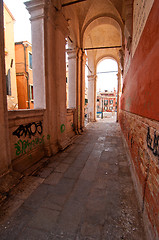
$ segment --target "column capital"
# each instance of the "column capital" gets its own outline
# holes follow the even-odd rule
[[[68,59],[75,59],[77,57],[77,53],[78,49],[76,48],[72,48],[74,49],[67,49],[66,51],[68,55]]]
[[[94,75],[90,75],[86,76],[88,77],[88,81],[96,81],[97,75],[95,74]]]
[[[68,55],[68,59],[71,59],[80,58],[82,54],[82,50],[79,48],[78,47],[71,49],[67,49],[66,51]]]
[[[27,9],[31,16],[30,21],[33,21],[40,18],[44,18],[45,16],[45,0],[33,0],[31,1],[23,3],[26,5],[26,9]]]

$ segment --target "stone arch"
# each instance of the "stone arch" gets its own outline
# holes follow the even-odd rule
[[[105,54],[101,56],[97,59],[95,67],[97,70],[97,65],[102,61],[105,59],[111,59],[115,61],[116,61],[118,67],[117,82],[117,116],[116,120],[118,123],[119,115],[119,104],[120,100],[121,84],[121,74],[120,63],[118,59],[114,56],[110,54]]]
[[[84,37],[87,31],[89,32],[90,31],[95,27],[102,24],[110,24],[114,26],[120,33],[121,37],[121,45],[125,44],[124,43],[124,28],[123,24],[115,15],[111,14],[102,14],[98,15],[92,18],[84,25],[82,30],[81,33],[81,45],[83,49],[84,45],[83,47],[84,43]]]
[[[105,54],[101,56],[97,59],[96,63],[95,68],[97,68],[97,65],[101,62],[106,59],[111,59],[117,62],[118,68],[119,69],[120,68],[119,64],[119,60],[114,56],[110,54]]]

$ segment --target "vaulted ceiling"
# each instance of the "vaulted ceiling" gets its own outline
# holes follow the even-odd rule
[[[122,46],[123,42],[123,24],[124,14],[123,16],[124,2],[126,0],[87,0],[83,1],[70,5],[66,5],[71,2],[75,2],[75,0],[60,0],[63,6],[62,10],[65,16],[68,21],[70,29],[70,37],[73,41],[73,45],[84,48],[98,48],[103,47]],[[106,49],[93,49],[87,51],[87,55],[93,56],[95,65],[101,57],[110,56],[118,59],[119,48],[114,48],[110,49],[104,48]]]

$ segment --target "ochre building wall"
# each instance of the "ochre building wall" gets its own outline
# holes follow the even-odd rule
[[[123,93],[121,99],[121,108],[119,117],[119,121],[130,151],[134,167],[141,192],[141,197],[142,211],[147,211],[147,214],[153,235],[153,239],[159,239],[159,96],[158,92],[159,88],[159,44],[159,1],[155,0],[148,18],[137,48],[133,58],[131,62],[129,70],[124,78],[123,89]]]
[[[8,74],[8,70],[10,69],[11,87],[11,95],[7,95],[7,104],[8,110],[14,110],[18,108],[17,89],[16,77],[15,66],[15,57],[14,38],[14,19],[6,5],[4,3],[4,31],[5,49],[5,67],[6,75]]]
[[[28,76],[28,83],[29,85],[33,85],[33,78],[32,69],[29,68],[29,52],[32,53],[32,49],[31,45],[27,42],[21,42],[15,44],[15,52],[16,70],[17,87],[18,97],[18,108],[21,109],[28,109],[28,97],[27,78],[27,74]],[[31,99],[30,102],[30,109],[34,109],[34,103]],[[25,49],[25,55],[24,52],[24,45],[26,46]],[[25,56],[26,58],[26,67],[25,64]],[[30,89],[29,90],[30,92]]]
[[[28,96],[27,87],[27,81],[25,76],[24,75],[20,75],[16,77],[17,79],[17,83],[18,99],[18,108],[21,109],[27,109],[28,105],[27,100]]]

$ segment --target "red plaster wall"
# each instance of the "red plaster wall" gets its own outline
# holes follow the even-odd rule
[[[138,179],[141,190],[140,194],[142,201],[142,205],[141,207],[147,210],[147,214],[152,230],[151,232],[153,236],[152,239],[157,240],[159,239],[159,165],[159,143],[156,139],[156,146],[154,147],[155,134],[157,140],[159,137],[159,0],[155,0],[139,42],[135,53],[130,65],[128,72],[124,78],[123,88],[122,92],[119,119],[120,124],[131,154],[133,164],[135,168],[135,173]],[[152,140],[151,149],[148,145],[148,140],[149,134]],[[125,65],[128,61],[128,51],[125,54]],[[157,148],[157,154],[154,154],[156,150]],[[151,132],[148,134],[148,130]]]
[[[159,121],[159,1],[155,0],[154,4],[152,8],[142,35],[134,56],[132,60],[130,68],[124,80],[123,90],[123,94],[121,98],[121,109],[134,113],[147,118],[152,119]]]

